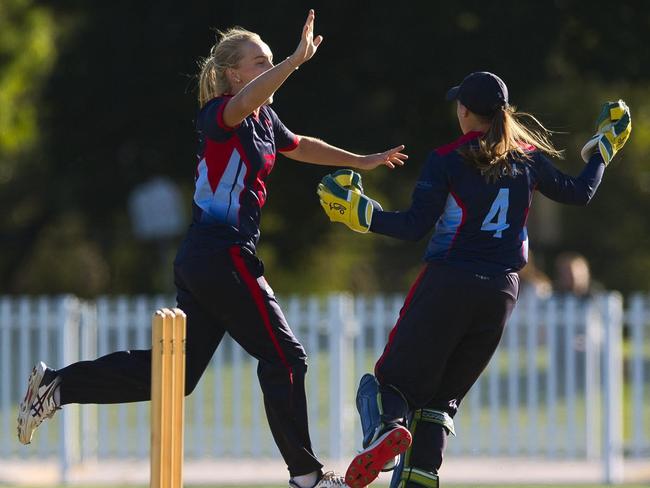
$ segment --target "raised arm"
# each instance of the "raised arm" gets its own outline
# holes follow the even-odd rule
[[[538,154],[536,160],[536,167],[538,178],[538,189],[546,196],[556,201],[567,204],[586,205],[595,194],[602,178],[605,168],[617,153],[625,144],[632,130],[630,109],[622,99],[615,102],[606,102],[603,106],[596,123],[597,131],[581,149],[581,155],[586,164],[580,174],[576,177],[569,176],[556,169],[544,155]]]
[[[312,58],[323,39],[320,35],[314,38],[313,33],[315,15],[314,10],[310,10],[302,32],[300,43],[293,54],[277,65],[273,66],[269,54],[264,62],[268,63],[271,67],[248,83],[230,100],[224,109],[223,117],[224,123],[230,127],[236,127],[249,115],[261,107],[285,81],[293,71],[305,62]]]

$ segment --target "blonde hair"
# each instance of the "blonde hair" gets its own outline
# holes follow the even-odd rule
[[[515,107],[507,106],[497,110],[494,116],[483,119],[491,125],[478,142],[478,147],[466,146],[460,150],[462,156],[477,168],[490,181],[495,181],[505,175],[514,176],[512,160],[521,158],[530,159],[529,153],[531,146],[553,157],[563,157],[562,151],[556,149],[550,140],[551,131],[545,128],[542,123],[530,114],[516,111]]]
[[[204,106],[208,101],[216,97],[230,92],[232,88],[226,74],[226,69],[237,67],[242,58],[242,53],[240,47],[245,41],[261,42],[260,35],[237,26],[236,26],[223,31],[217,31],[218,39],[210,51],[210,55],[199,62],[200,68],[198,83],[199,92],[198,99],[200,107]]]

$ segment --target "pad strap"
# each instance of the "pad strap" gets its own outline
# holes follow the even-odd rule
[[[439,480],[438,475],[413,467],[403,469],[400,481],[399,488],[405,487],[407,482],[412,483],[416,483],[421,486],[429,488],[439,488]]]
[[[440,424],[444,427],[448,435],[452,435],[456,436],[454,423],[452,418],[447,412],[430,409],[417,409],[414,414],[414,419],[418,421],[423,421]]]

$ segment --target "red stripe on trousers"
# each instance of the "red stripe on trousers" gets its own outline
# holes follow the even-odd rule
[[[252,275],[248,269],[241,254],[241,249],[235,246],[229,249],[231,257],[238,272],[243,279],[250,291],[266,329],[282,362],[289,372],[290,383],[293,384],[293,374],[292,369],[287,360],[285,355],[273,330],[269,315],[261,290],[257,281]]]
[[[392,344],[398,327],[402,319],[410,305],[416,290],[422,280],[428,265],[425,265],[423,269],[422,269],[408,293],[398,319],[395,325],[389,335],[389,339],[381,356],[378,360],[375,366],[375,376],[378,377],[378,370],[385,358]]]

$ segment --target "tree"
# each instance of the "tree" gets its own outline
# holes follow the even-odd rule
[[[56,35],[52,13],[46,7],[38,7],[28,0],[5,0],[0,5],[0,209],[0,241],[3,251],[0,257],[0,273],[5,278],[4,289],[12,289],[5,281],[15,273],[34,241],[34,237],[43,222],[39,199],[32,192],[33,187],[31,178],[36,174],[42,157],[39,148],[41,141],[40,110],[41,92],[56,61],[55,39]]]
[[[195,167],[196,60],[208,54],[215,37],[213,29],[239,24],[261,34],[279,60],[293,51],[307,10],[288,0],[262,3],[243,0],[226,4],[211,2],[93,2],[65,0],[44,8],[26,0],[5,0],[0,6],[0,198],[2,206],[0,240],[0,292],[74,292],[87,294],[168,291],[172,264],[161,268],[155,246],[135,240],[127,212],[130,190],[155,175],[166,175],[181,185],[189,211]],[[329,1],[317,6],[316,30],[326,38],[317,55],[288,80],[275,97],[275,108],[290,129],[359,152],[377,151],[404,142],[411,157],[406,167],[393,172],[381,169],[363,175],[366,191],[389,209],[406,208],[422,162],[430,150],[455,138],[458,133],[453,107],[443,100],[446,90],[473,70],[490,70],[504,76],[514,104],[539,116],[552,129],[571,132],[571,136],[558,135],[558,144],[571,149],[560,167],[575,174],[579,169],[577,147],[583,141],[604,97],[629,98],[635,129],[622,157],[615,160],[591,208],[579,211],[561,209],[563,232],[556,247],[538,246],[531,231],[532,246],[547,262],[563,247],[583,251],[592,261],[594,275],[607,285],[627,289],[650,286],[650,255],[644,211],[649,202],[642,162],[649,139],[642,116],[650,71],[650,50],[639,50],[650,26],[650,6],[639,0],[602,11],[598,1],[587,9],[577,0],[547,2],[501,2],[498,8],[487,2],[422,2],[399,6],[392,2]],[[269,180],[269,200],[263,210],[261,252],[277,291],[320,291],[330,289],[404,291],[419,267],[424,241],[415,245],[375,235],[358,235],[326,222],[315,195],[315,186],[329,168],[298,164],[280,156]],[[607,230],[597,224],[607,215]]]

